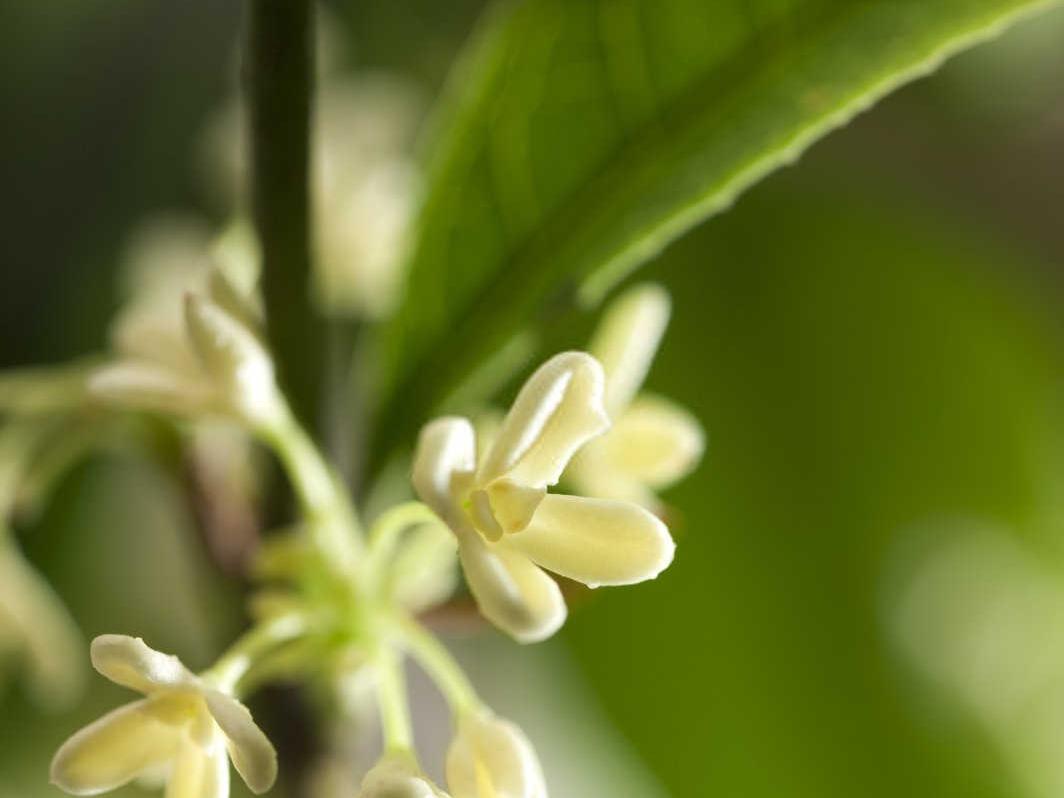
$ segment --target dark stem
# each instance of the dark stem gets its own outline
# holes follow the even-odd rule
[[[277,364],[278,376],[293,411],[310,434],[318,432],[321,419],[321,384],[326,362],[325,327],[312,307],[309,169],[314,53],[312,0],[247,0],[247,36],[244,67],[250,121],[251,195],[254,224],[262,250],[262,288],[267,314],[268,339]],[[288,691],[261,698],[286,734],[274,736],[292,796],[303,794],[299,782],[316,750],[317,733],[302,691]],[[268,700],[282,695],[284,701]]]
[[[245,69],[250,115],[251,186],[254,223],[262,247],[263,261],[262,285],[266,308],[270,342],[277,364],[280,379],[296,415],[309,430],[317,431],[320,412],[320,384],[325,362],[324,327],[311,304],[311,267],[308,168],[313,85],[313,4],[308,0],[248,0],[248,36]]]

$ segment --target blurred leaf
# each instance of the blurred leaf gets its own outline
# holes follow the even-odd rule
[[[429,177],[405,300],[390,334],[377,456],[402,441],[478,361],[543,312],[597,300],[619,279],[700,220],[727,207],[740,192],[901,83],[931,71],[948,56],[1000,32],[1009,21],[1052,4],[1027,0],[917,0],[868,2],[809,0],[707,3],[700,0],[674,0],[574,3],[567,0],[534,0],[493,14],[455,75]]]
[[[913,522],[957,513],[1019,524],[1042,507],[1044,483],[1062,485],[1062,470],[1049,471],[1045,449],[1056,439],[1059,360],[1036,300],[1003,277],[1024,273],[1023,257],[929,205],[915,207],[913,195],[894,197],[892,180],[863,171],[856,180],[817,156],[746,195],[733,212],[704,227],[672,250],[650,272],[673,289],[675,318],[648,386],[692,409],[708,430],[708,451],[701,470],[667,496],[678,545],[676,563],[653,584],[595,594],[573,613],[564,635],[618,727],[675,795],[741,795],[745,797],[886,798],[899,795],[962,798],[1014,796],[985,737],[950,718],[929,729],[908,708],[908,682],[891,662],[879,624],[881,579],[892,539]]]

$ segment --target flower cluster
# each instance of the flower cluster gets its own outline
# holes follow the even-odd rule
[[[637,396],[669,316],[667,296],[655,286],[636,287],[608,311],[590,353],[567,351],[548,359],[530,376],[495,429],[480,440],[468,418],[442,417],[423,427],[411,464],[411,483],[420,501],[400,503],[379,514],[366,533],[341,481],[294,419],[276,382],[252,294],[235,288],[218,268],[209,268],[198,284],[203,294],[186,293],[179,317],[127,311],[123,323],[140,331],[137,336],[116,335],[119,360],[96,371],[89,382],[91,396],[119,407],[134,407],[196,420],[221,415],[275,452],[291,481],[303,513],[295,529],[269,537],[254,562],[253,626],[211,668],[196,676],[178,661],[126,636],[104,635],[92,643],[92,664],[103,675],[146,696],[85,727],[60,748],[53,762],[52,781],[72,794],[97,794],[134,780],[165,781],[170,797],[223,798],[228,794],[230,761],[253,792],[267,790],[277,774],[274,749],[237,698],[269,678],[325,679],[348,713],[376,703],[385,745],[381,759],[362,779],[360,798],[546,798],[547,786],[534,749],[520,729],[488,708],[447,650],[416,617],[450,598],[457,586],[457,564],[483,616],[521,643],[543,640],[563,625],[568,609],[555,575],[591,586],[634,584],[655,577],[673,561],[674,543],[660,515],[659,490],[688,471],[702,451],[702,430],[685,412],[665,401]],[[451,705],[455,732],[446,758],[446,792],[423,772],[414,752],[402,663],[408,656],[419,663]],[[557,493],[558,484],[584,489],[586,496]]]
[[[587,351],[568,351],[551,357],[532,373],[492,430],[457,415],[427,420],[414,447],[405,497],[367,516],[356,508],[349,488],[293,413],[277,380],[258,289],[259,255],[235,187],[247,170],[234,126],[220,125],[228,144],[213,151],[227,163],[230,224],[220,236],[185,218],[159,219],[141,228],[126,251],[126,299],[111,327],[111,355],[86,367],[22,375],[0,383],[0,413],[26,417],[26,429],[39,428],[42,409],[62,420],[83,414],[116,419],[129,409],[172,420],[189,460],[230,507],[252,505],[260,477],[250,465],[260,452],[275,457],[292,487],[298,515],[284,530],[267,534],[252,557],[233,560],[249,568],[251,626],[211,667],[197,674],[136,638],[105,634],[91,643],[91,663],[105,678],[144,695],[77,732],[57,751],[51,767],[52,782],[73,795],[95,795],[134,782],[165,787],[168,798],[227,798],[231,765],[254,793],[269,791],[277,776],[277,754],[240,699],[270,680],[294,680],[332,698],[336,713],[347,720],[377,712],[384,746],[375,765],[362,769],[358,798],[547,798],[546,780],[532,744],[520,729],[487,706],[449,652],[427,626],[427,617],[461,590],[460,573],[482,616],[520,643],[541,641],[555,633],[568,617],[561,578],[594,587],[635,584],[656,577],[672,562],[675,548],[659,493],[691,470],[703,451],[703,432],[691,415],[667,400],[640,393],[669,318],[669,296],[657,285],[636,286],[609,307]],[[316,201],[314,298],[322,315],[376,321],[389,314],[397,294],[404,239],[417,180],[407,152],[419,109],[406,89],[389,80],[340,81],[324,80],[311,180]],[[80,636],[58,599],[20,554],[7,528],[17,493],[28,490],[23,458],[8,456],[0,433],[0,653],[15,651],[41,696],[56,698],[77,692]],[[449,703],[454,729],[439,785],[424,773],[415,751],[404,667],[408,658],[420,665]]]

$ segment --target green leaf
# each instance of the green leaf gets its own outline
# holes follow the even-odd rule
[[[886,649],[883,626],[885,578],[910,530],[948,519],[990,519],[1054,550],[1060,529],[1053,506],[1063,476],[1058,457],[1060,359],[1049,313],[1022,280],[1041,264],[1026,262],[1018,247],[964,221],[966,210],[945,210],[870,168],[817,154],[799,168],[753,190],[731,214],[694,232],[647,271],[673,288],[674,317],[647,388],[688,408],[707,427],[708,449],[699,470],[668,493],[670,527],[678,543],[676,562],[653,583],[594,591],[572,609],[561,639],[570,645],[589,685],[604,702],[615,731],[631,741],[672,795],[814,798],[1000,798],[1031,793],[1009,783],[978,728],[928,707],[926,694],[909,693],[901,663]],[[1041,533],[1031,520],[1049,521]]]
[[[412,433],[473,368],[523,326],[550,321],[565,310],[597,301],[621,278],[701,220],[726,208],[742,191],[901,84],[935,69],[946,57],[1001,32],[1010,21],[1055,4],[1044,0],[715,0],[535,0],[492,13],[452,80],[432,158],[404,301],[388,335],[374,455],[380,457],[411,439]]]

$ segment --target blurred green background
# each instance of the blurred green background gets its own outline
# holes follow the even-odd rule
[[[666,251],[639,275],[663,281],[675,296],[673,324],[647,386],[691,408],[708,430],[708,451],[699,471],[667,496],[679,545],[676,564],[657,581],[634,589],[595,592],[576,606],[562,635],[535,650],[502,646],[492,633],[458,642],[460,653],[488,678],[489,696],[530,729],[557,795],[692,796],[946,796],[990,798],[1025,795],[983,728],[961,708],[929,699],[889,645],[882,620],[884,575],[903,530],[932,518],[984,517],[1058,547],[1051,522],[1064,478],[1060,445],[1060,307],[1064,297],[1064,48],[1064,13],[1033,20],[891,97]],[[240,10],[238,3],[87,0],[76,4],[5,2],[0,7],[0,219],[0,367],[60,360],[101,349],[117,299],[115,271],[126,235],[142,218],[158,210],[213,211],[200,170],[199,131],[233,89]],[[241,624],[239,586],[226,581],[206,556],[171,473],[134,451],[108,451],[72,472],[42,517],[20,530],[25,548],[69,603],[88,637],[105,631],[137,634],[202,666]],[[375,1],[331,3],[351,69],[387,69],[419,82],[431,97],[475,21],[479,2]],[[83,708],[44,718],[9,684],[0,703],[0,797],[60,794],[42,785],[51,752],[75,727],[121,698],[121,691],[96,684]],[[610,791],[595,792],[587,772],[620,780]],[[501,680],[491,662],[515,676]]]

